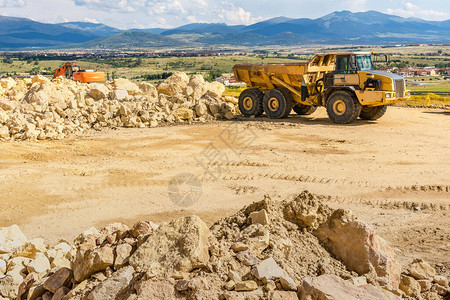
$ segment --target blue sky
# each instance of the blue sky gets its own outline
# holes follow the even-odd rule
[[[309,0],[230,0],[226,1],[202,0],[111,0],[107,1],[97,0],[0,0],[0,15],[24,17],[43,22],[53,23],[71,21],[81,21],[98,22],[122,29],[160,27],[169,28],[194,22],[223,22],[230,25],[239,24],[249,24],[276,16],[284,16],[294,18],[317,18],[334,11],[349,10],[354,12],[371,10],[375,10],[404,17],[414,17],[429,20],[445,20],[450,19],[450,0],[317,0],[313,1]]]

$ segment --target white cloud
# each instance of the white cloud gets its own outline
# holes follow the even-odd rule
[[[247,11],[240,7],[236,7],[235,5],[223,2],[222,4],[222,8],[220,10],[219,17],[226,22],[230,24],[240,24],[249,25],[256,22],[261,20],[263,18],[259,17],[253,17],[251,13]]]
[[[75,5],[81,6],[85,6],[93,9],[114,10],[126,12],[134,12],[135,10],[136,4],[138,4],[143,1],[125,0],[111,0],[107,1],[99,0],[74,0]]]
[[[347,0],[343,2],[343,7],[352,8],[349,10],[354,11],[362,11],[366,9],[366,6],[367,0]]]
[[[130,13],[143,14],[151,18],[153,26],[167,26],[168,20],[173,24],[181,24],[197,22],[224,22],[231,25],[238,24],[248,24],[263,19],[260,17],[255,17],[252,13],[245,10],[241,7],[237,6],[230,2],[220,2],[212,0],[111,0],[107,1],[99,0],[73,0],[76,6],[84,6],[96,10],[110,11],[117,13]],[[356,0],[360,2],[366,0]]]
[[[26,4],[25,0],[0,0],[0,7],[22,7],[26,6]]]
[[[410,2],[406,1],[402,1],[402,7],[395,9],[386,9],[388,14],[398,15],[404,17],[410,17],[439,21],[450,19],[450,14],[445,12],[428,9],[424,9]]]
[[[83,22],[96,23],[96,24],[101,23],[94,18],[90,18],[86,17],[83,19],[85,21]]]

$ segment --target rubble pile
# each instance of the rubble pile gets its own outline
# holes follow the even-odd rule
[[[126,79],[120,78],[104,84],[97,83],[85,84],[59,77],[51,81],[42,76],[38,75],[30,79],[18,80],[7,78],[0,80],[0,139],[9,140],[27,140],[62,139],[72,134],[79,134],[91,128],[99,130],[105,127],[154,127],[166,124],[189,122],[206,122],[218,118],[232,119],[238,112],[237,101],[234,97],[223,96],[225,89],[223,85],[217,82],[207,83],[200,74],[190,77],[184,73],[176,72],[157,87],[144,81],[138,85]]]
[[[92,228],[84,232],[72,243],[62,242],[53,247],[47,247],[41,239],[28,240],[17,226],[0,229],[0,299],[239,299],[398,299],[402,298],[425,299],[444,299],[449,291],[447,277],[436,275],[436,270],[423,260],[418,259],[402,269],[396,260],[395,254],[383,239],[377,235],[370,226],[359,221],[347,210],[333,210],[323,204],[313,195],[305,191],[291,201],[277,202],[267,198],[244,208],[236,214],[220,220],[210,228],[197,216],[182,217],[159,225],[146,221],[137,222],[132,228],[120,223],[111,224],[100,230]]]

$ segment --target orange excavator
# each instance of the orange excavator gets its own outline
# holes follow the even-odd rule
[[[68,62],[63,65],[54,71],[53,79],[60,76],[65,76],[66,78],[71,79],[75,81],[79,81],[83,83],[100,82],[105,82],[105,74],[106,73],[92,70],[81,70],[80,66],[73,62]]]

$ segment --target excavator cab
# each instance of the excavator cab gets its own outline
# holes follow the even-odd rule
[[[68,64],[66,66],[65,76],[69,79],[73,79],[73,73],[79,72],[81,68],[79,67],[81,66]]]

